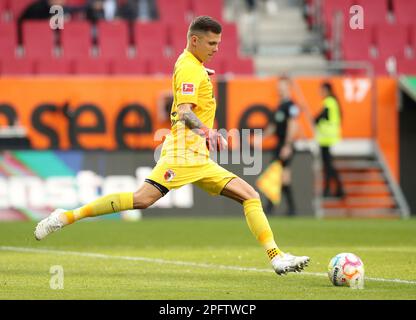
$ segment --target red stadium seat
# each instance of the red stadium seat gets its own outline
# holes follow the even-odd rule
[[[100,57],[108,59],[126,57],[129,46],[129,37],[128,26],[126,22],[122,21],[118,21],[110,22],[100,21],[98,24],[98,42],[100,53]]]
[[[148,61],[144,59],[137,58],[133,59],[129,59],[125,58],[126,59],[117,59],[111,62],[111,73],[113,74],[128,75],[140,75],[147,74],[148,72]]]
[[[7,1],[9,0],[0,0],[0,22],[4,21],[5,19],[6,21],[6,13],[8,10],[8,5]]]
[[[186,47],[187,43],[187,37],[188,25],[184,24],[176,24],[178,25],[173,25],[168,29],[169,41],[171,48],[173,52],[173,56],[176,57],[181,54]]]
[[[413,53],[416,57],[416,25],[412,26],[411,26],[409,31],[410,41],[410,45],[413,51]]]
[[[223,23],[222,39],[219,47],[219,51],[218,55],[225,58],[230,57],[237,57],[239,49],[239,40],[236,25],[229,23]],[[180,53],[181,54],[186,47],[187,42],[187,38],[188,24],[178,24],[168,28],[169,42],[173,51],[173,56],[177,57]]]
[[[83,5],[88,1],[86,0],[66,0],[65,3],[65,5],[70,6],[78,6]]]
[[[159,74],[172,75],[174,68],[175,63],[176,61],[176,57],[166,58],[167,57],[160,59],[157,58],[149,60],[149,74]]]
[[[210,16],[221,22],[223,20],[222,17],[222,12],[224,5],[223,0],[192,0],[192,9],[194,17],[202,15],[205,15]]]
[[[387,19],[388,11],[388,0],[376,0],[378,1],[370,0],[358,0],[358,4],[363,7],[364,11],[364,28],[367,28],[376,24],[386,23]]]
[[[168,0],[157,0],[157,3],[160,17],[160,21],[172,25],[178,24],[179,23],[188,22],[188,18],[190,11],[190,5],[189,0],[174,0],[176,1]]]
[[[11,58],[9,59],[3,59],[0,61],[1,67],[1,74],[6,75],[30,75],[34,74],[35,69],[34,66],[34,61],[31,59],[23,59]]]
[[[402,57],[402,58],[397,59],[397,64],[398,74],[412,75],[416,76],[416,58],[411,59],[407,59]]]
[[[239,38],[236,25],[233,23],[225,23],[222,25],[222,29],[221,42],[219,46],[219,51],[223,53],[227,56],[236,57],[239,51]]]
[[[65,26],[63,30],[61,30],[61,46],[63,51],[62,53],[65,58],[85,58],[90,56],[92,39],[91,38],[91,27],[89,23],[85,21],[70,21],[65,23]]]
[[[220,57],[214,56],[213,60],[204,64],[207,68],[215,70],[215,75],[224,74],[224,59],[223,59]]]
[[[16,28],[15,24],[11,23],[0,23],[0,48],[1,56],[4,57],[10,58],[15,56],[15,51],[17,43],[17,37]]]
[[[375,39],[379,57],[384,59],[390,56],[394,56],[399,57],[404,55],[405,49],[408,43],[408,29],[403,25],[398,25],[382,24],[375,27]]]
[[[74,65],[74,73],[77,74],[100,75],[106,75],[110,74],[110,60],[101,58],[97,59],[87,58],[89,59],[81,59],[75,60]]]
[[[34,0],[9,0],[8,6],[11,14],[11,18],[15,20],[17,20],[26,8],[31,4],[35,2]]]
[[[134,26],[134,36],[136,48],[136,52],[137,56],[142,57],[149,57],[156,56],[161,57],[164,55],[167,44],[167,27],[164,23],[156,22],[136,22]]]
[[[388,76],[389,74],[387,70],[386,63],[386,59],[380,58],[376,59],[372,59],[367,61],[371,63],[371,66],[372,64],[376,76]]]
[[[333,20],[337,12],[341,12],[344,19],[344,25],[348,20],[349,14],[349,10],[353,3],[352,0],[323,0],[321,6],[322,4],[322,16],[323,22],[325,29],[325,33],[327,38],[332,38],[332,30]]]
[[[395,17],[397,23],[404,24],[409,24],[416,25],[415,17],[416,11],[416,1],[412,0],[393,0],[392,4],[393,6],[393,10]]]
[[[253,75],[254,73],[254,64],[252,59],[250,58],[238,58],[236,59],[231,59],[225,60],[224,67],[224,72],[226,73],[230,73],[244,75]]]
[[[372,38],[372,28],[356,29],[352,29],[347,26],[344,29],[342,41],[341,45],[342,49],[343,59],[346,60],[366,60],[371,58],[370,51],[371,47],[373,43]]]
[[[35,62],[35,70],[36,74],[45,75],[64,75],[71,74],[72,72],[72,63],[70,60],[64,59],[40,59],[36,61]]]
[[[55,40],[55,32],[50,27],[48,19],[45,21],[28,21],[24,22],[23,27],[23,41],[25,52],[25,56],[29,58],[45,58],[54,56]]]

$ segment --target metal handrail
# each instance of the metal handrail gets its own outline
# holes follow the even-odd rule
[[[393,177],[393,175],[389,167],[386,163],[383,153],[381,151],[376,141],[374,151],[375,151],[375,155],[382,169],[390,189],[393,194],[399,208],[400,212],[402,218],[406,219],[410,218],[410,209],[407,202],[401,189]]]

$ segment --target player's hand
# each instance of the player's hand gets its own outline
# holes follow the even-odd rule
[[[206,141],[206,145],[209,151],[218,151],[225,150],[228,146],[227,140],[215,129],[202,128],[201,131],[205,137]]]

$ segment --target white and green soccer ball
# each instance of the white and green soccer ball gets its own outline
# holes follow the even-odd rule
[[[329,279],[333,285],[338,286],[346,286],[350,287],[354,289],[364,289],[364,265],[361,259],[356,255],[352,253],[340,253],[333,257],[330,261],[328,267],[328,275]]]

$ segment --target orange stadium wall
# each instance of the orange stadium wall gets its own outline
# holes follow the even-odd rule
[[[398,179],[399,175],[398,142],[398,112],[397,83],[395,79],[389,78],[376,78],[376,87],[373,91],[370,79],[358,78],[332,77],[330,81],[341,104],[343,116],[342,130],[343,138],[350,139],[362,138],[367,139],[376,139],[394,176]],[[271,79],[240,78],[228,81],[227,86],[227,128],[264,128],[272,111],[277,105],[280,98],[277,93],[276,86],[279,80]],[[292,95],[302,111],[299,119],[300,127],[299,138],[311,139],[314,135],[313,126],[313,117],[317,115],[322,107],[322,99],[319,93],[319,85],[328,78],[316,77],[299,77],[294,80]],[[273,136],[263,140],[264,149],[271,149],[275,144],[277,139]],[[375,109],[372,102],[374,98]]]
[[[170,90],[171,82],[170,78],[64,78],[4,78],[0,79],[0,126],[15,118],[27,128],[30,141],[34,149],[54,149],[115,150],[122,149],[145,150],[154,149],[161,141],[155,141],[154,134],[158,129],[169,128],[170,124],[160,103],[162,97]],[[396,80],[389,78],[377,78],[375,91],[369,79],[357,78],[334,77],[330,79],[342,106],[343,114],[343,138],[376,138],[395,177],[399,178],[398,153],[398,118],[397,85]],[[218,105],[216,126],[229,130],[235,128],[263,128],[279,100],[276,88],[277,80],[273,78],[234,78],[224,81],[216,81],[216,94]],[[299,138],[313,138],[312,118],[321,107],[321,98],[319,94],[319,85],[325,79],[320,77],[300,77],[295,79],[293,94],[295,100],[302,110],[300,118],[301,132]],[[276,142],[275,138],[264,139],[264,148],[269,151]],[[377,109],[371,109],[373,98]],[[66,115],[63,111],[66,104],[68,111]],[[374,126],[372,119],[376,119]]]

